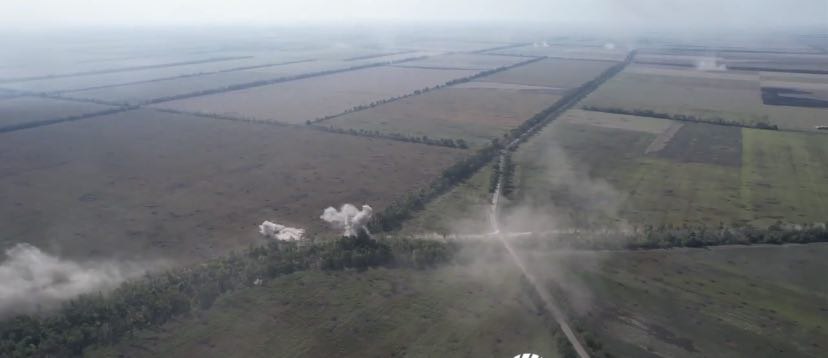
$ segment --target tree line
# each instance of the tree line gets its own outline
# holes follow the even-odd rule
[[[314,128],[325,131],[334,133],[345,134],[374,138],[379,138],[414,143],[455,148],[465,149],[469,148],[468,143],[463,139],[433,138],[426,136],[410,136],[399,133],[386,133],[375,130],[356,129],[352,128],[347,129],[330,126],[314,126]]]
[[[332,270],[363,269],[379,266],[425,268],[451,259],[457,249],[456,245],[443,242],[415,240],[376,241],[362,231],[358,236],[319,243],[303,244],[292,242],[274,242],[201,264],[148,275],[140,279],[127,282],[108,294],[99,293],[84,295],[67,302],[57,311],[40,316],[22,315],[0,322],[0,356],[12,358],[21,357],[64,357],[81,355],[88,347],[113,343],[141,329],[158,326],[174,318],[210,308],[221,295],[290,273],[305,270]]]
[[[89,113],[58,118],[54,119],[22,123],[9,125],[0,127],[0,133],[43,126],[53,124],[84,119],[89,118],[113,114],[133,109],[133,107],[117,107],[105,110]]]
[[[320,71],[280,77],[227,86],[180,94],[161,97],[142,102],[141,105],[146,105],[208,95],[257,87],[320,76],[328,75],[345,72],[369,68],[397,64],[427,58],[427,55],[403,59],[351,66],[350,67]]]
[[[540,233],[530,236],[524,240],[518,240],[515,244],[535,248],[563,248],[593,250],[632,250],[677,248],[681,247],[698,248],[726,245],[781,244],[799,244],[828,242],[828,230],[824,223],[799,225],[777,223],[764,228],[749,226],[730,226],[720,225],[716,227],[683,225],[679,226],[666,225],[641,227],[628,230],[603,229],[578,230],[562,233]]]
[[[750,128],[769,130],[779,130],[777,125],[768,123],[767,121],[756,121],[749,123],[724,119],[724,118],[716,116],[712,117],[698,117],[691,115],[662,113],[647,109],[626,109],[614,107],[583,106],[582,109],[590,111],[646,117],[675,120],[680,121],[711,124],[727,126]]]
[[[502,150],[506,149],[525,139],[562,113],[570,108],[608,79],[622,70],[634,57],[636,51],[632,51],[624,62],[612,67],[594,79],[566,95],[560,100],[535,115],[508,133],[502,138],[494,138],[489,145],[482,148],[469,157],[456,163],[444,171],[441,176],[424,188],[392,203],[381,212],[375,214],[369,224],[369,228],[374,232],[386,232],[400,228],[402,223],[411,217],[415,212],[423,209],[427,203],[445,193],[456,185],[470,177],[484,166],[490,163]]]
[[[399,96],[395,96],[375,101],[368,104],[358,105],[337,114],[329,115],[306,121],[306,125],[311,125],[345,115],[351,113],[373,108],[377,106],[425,93],[442,88],[472,81],[482,77],[488,76],[493,74],[542,60],[545,57],[534,57],[528,60],[513,64],[479,72],[469,76],[450,80],[442,84],[416,90],[410,93]]]

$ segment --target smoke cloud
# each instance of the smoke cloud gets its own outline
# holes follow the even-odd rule
[[[266,237],[282,241],[297,241],[303,239],[305,231],[305,229],[289,227],[269,221],[264,221],[259,227],[260,234]]]
[[[520,195],[521,200],[517,202],[506,202],[501,220],[504,228],[510,232],[532,231],[537,232],[571,229],[623,228],[627,225],[621,220],[619,211],[625,199],[609,182],[590,175],[589,168],[579,166],[569,158],[563,147],[553,144],[548,149],[537,152],[537,157],[529,160],[543,169],[543,175],[538,175],[531,186],[536,189],[525,188],[527,192]]]
[[[81,262],[64,259],[50,255],[29,244],[21,243],[5,251],[5,257],[0,266],[0,317],[14,314],[35,313],[56,307],[62,302],[82,294],[112,289],[127,279],[139,276],[145,273],[149,265],[144,264],[107,261],[97,261]]]
[[[343,236],[356,236],[361,229],[367,231],[366,225],[373,215],[373,209],[368,205],[363,205],[361,211],[351,204],[344,204],[340,210],[330,207],[326,208],[320,218],[329,223],[335,228],[343,230]]]
[[[727,66],[723,63],[719,63],[717,57],[709,57],[707,58],[702,58],[696,61],[696,66],[697,70],[702,71],[727,71]]]

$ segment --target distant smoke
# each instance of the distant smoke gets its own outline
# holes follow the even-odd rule
[[[714,57],[708,58],[702,58],[696,61],[696,66],[697,70],[702,71],[726,71],[727,67],[726,64],[718,63],[718,59]]]
[[[265,220],[259,227],[260,234],[266,237],[282,241],[297,241],[303,238],[305,231],[305,229],[289,227]]]
[[[613,43],[607,43],[604,45],[604,49],[609,50],[614,50],[616,47],[617,46]]]
[[[325,221],[332,224],[335,228],[344,230],[343,236],[356,236],[360,230],[368,230],[365,226],[372,217],[373,211],[371,207],[367,205],[363,205],[360,211],[354,205],[348,204],[344,204],[339,211],[333,207],[329,207],[324,210],[320,218]]]
[[[0,316],[24,313],[34,313],[56,307],[60,302],[71,299],[81,294],[112,289],[127,279],[141,275],[146,272],[147,265],[109,261],[87,262],[78,262],[59,258],[43,252],[35,246],[22,243],[6,250],[4,259],[0,264]]]
[[[541,42],[537,42],[533,43],[533,47],[550,47],[550,45],[545,41]]]

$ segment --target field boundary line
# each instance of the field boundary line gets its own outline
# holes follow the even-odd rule
[[[252,88],[272,85],[287,82],[348,72],[371,68],[387,66],[426,58],[430,56],[419,56],[398,60],[372,63],[331,70],[326,70],[268,79],[233,85],[193,92],[152,99],[140,103],[140,105],[149,105],[203,96],[236,91],[244,90]]]
[[[0,127],[0,133],[5,133],[28,129],[55,124],[86,119],[114,114],[129,111],[136,108],[124,107],[117,107],[111,109],[83,114],[52,119],[29,122]]]
[[[316,59],[306,59],[304,60],[300,60],[276,63],[272,63],[239,67],[213,71],[202,72],[152,79],[129,82],[96,86],[49,92],[51,94],[62,94],[101,89],[133,85],[149,83],[172,80],[191,78],[211,75],[223,73],[227,73],[273,67],[293,64],[317,61]]]
[[[628,56],[625,61],[609,69],[591,81],[583,85],[557,108],[541,118],[534,124],[528,127],[499,152],[498,161],[498,172],[497,183],[491,199],[490,212],[490,224],[494,234],[504,247],[532,286],[540,297],[572,347],[580,358],[590,358],[589,353],[581,343],[567,321],[566,315],[549,292],[542,289],[537,279],[523,263],[512,246],[500,231],[498,215],[500,198],[504,183],[506,172],[505,168],[508,155],[530,136],[570,109],[605,82],[623,70],[633,59],[635,55],[635,49]]]
[[[711,118],[709,119],[697,117],[690,115],[663,113],[647,110],[627,110],[619,108],[614,108],[591,106],[582,106],[581,109],[586,111],[613,114],[626,115],[648,118],[651,118],[683,122],[709,124],[714,125],[734,127],[763,130],[780,131],[803,132],[809,132],[804,130],[784,129],[780,129],[777,125],[763,122],[746,123],[718,118]]]
[[[307,121],[306,124],[314,126],[318,123],[360,111],[371,109],[375,107],[418,95],[464,83],[468,83],[477,79],[530,64],[544,59],[542,56],[524,61],[509,65],[487,70],[483,70],[470,76],[450,80],[444,83],[414,91],[400,96],[387,98],[370,103],[372,104],[356,106],[343,112],[336,114],[322,117]],[[400,67],[398,66],[390,66],[393,67]]]
[[[532,45],[531,41],[525,43],[515,43],[507,45],[500,46],[489,48],[477,50],[467,52],[465,53],[478,54],[485,54],[489,55],[485,52],[497,51],[520,47]]]
[[[86,76],[122,72],[126,72],[147,69],[172,67],[218,62],[244,59],[253,58],[253,56],[235,56],[231,57],[218,57],[201,60],[191,61],[175,62],[152,65],[126,67],[101,70],[85,71],[52,75],[32,76],[28,77],[0,79],[0,83],[4,83],[25,82],[39,80]]]

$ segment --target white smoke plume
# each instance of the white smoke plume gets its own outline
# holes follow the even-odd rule
[[[266,237],[282,241],[297,241],[303,239],[305,231],[305,229],[289,227],[269,221],[264,221],[259,227],[260,234]]]
[[[127,279],[139,276],[145,273],[148,265],[144,264],[109,261],[95,261],[81,262],[64,259],[50,255],[29,244],[21,243],[5,251],[5,257],[0,263],[0,317],[14,314],[35,313],[57,307],[60,302],[68,300],[82,294],[109,290],[114,288]]]
[[[702,58],[696,61],[696,69],[700,71],[727,71],[727,66],[723,63],[719,63],[718,59],[714,57],[710,57],[708,58]]]
[[[343,236],[356,236],[360,230],[368,230],[365,226],[371,218],[374,210],[368,205],[363,205],[360,211],[354,205],[348,204],[344,204],[339,211],[331,206],[324,210],[320,218],[329,223],[336,228],[344,230]]]
[[[604,48],[604,49],[609,50],[614,50],[616,49],[616,45],[613,43],[605,43]]]

